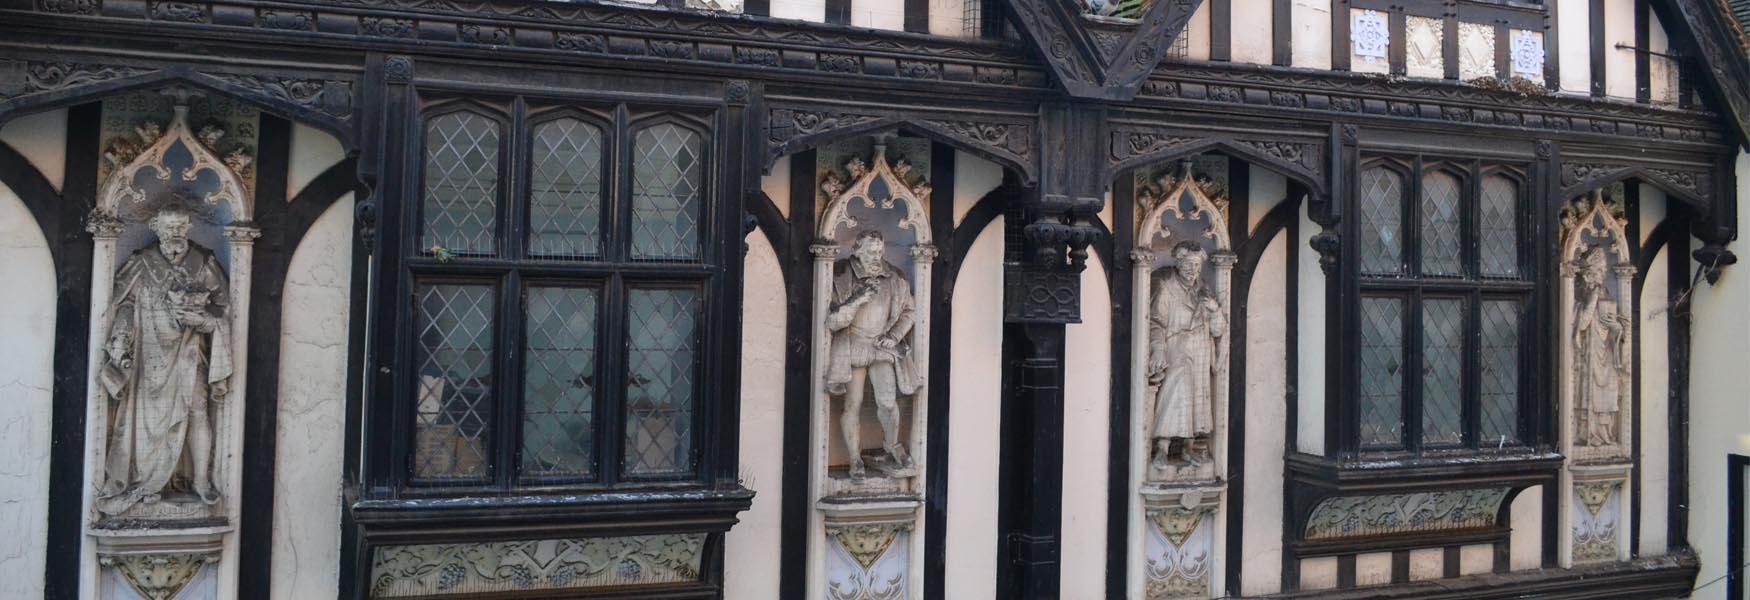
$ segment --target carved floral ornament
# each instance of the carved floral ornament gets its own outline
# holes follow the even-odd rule
[[[219,561],[217,553],[200,553],[138,554],[133,553],[102,555],[98,564],[114,569],[139,596],[147,600],[171,600],[193,579],[203,566]]]
[[[371,571],[371,598],[447,596],[457,594],[551,590],[556,591],[697,581],[700,577],[705,534],[692,533],[599,538],[573,538],[378,547],[374,552]]]
[[[1504,488],[1481,489],[1361,496],[1342,496],[1323,499],[1312,511],[1304,530],[1305,540],[1314,540],[1483,528],[1493,525],[1508,491]]]

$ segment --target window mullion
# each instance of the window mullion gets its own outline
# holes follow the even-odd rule
[[[1423,448],[1423,412],[1424,330],[1423,324],[1424,294],[1419,285],[1410,290],[1406,303],[1405,319],[1404,354],[1405,375],[1403,379],[1404,391],[1402,400],[1404,420],[1403,443],[1405,450],[1419,455]]]
[[[1480,448],[1481,390],[1481,309],[1482,297],[1479,289],[1467,294],[1464,310],[1464,366],[1462,370],[1461,400],[1461,443],[1467,448]]]
[[[599,323],[601,334],[598,339],[598,366],[601,384],[598,388],[596,431],[600,479],[604,485],[612,486],[620,481],[624,450],[624,409],[627,373],[626,340],[627,318],[625,285],[622,277],[614,273],[604,284]]]
[[[524,305],[527,297],[520,273],[510,270],[500,279],[498,343],[500,349],[497,366],[495,399],[497,403],[492,412],[496,421],[493,431],[492,454],[495,465],[494,475],[497,486],[506,490],[511,489],[518,477],[518,449],[520,445],[520,423],[522,411],[523,385]]]

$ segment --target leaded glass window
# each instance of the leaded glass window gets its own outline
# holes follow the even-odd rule
[[[501,100],[433,100],[424,106],[418,124],[420,185],[404,223],[411,231],[399,261],[412,292],[402,296],[413,338],[396,374],[404,424],[396,426],[408,448],[402,482],[434,491],[585,485],[596,487],[696,480],[701,474],[700,405],[716,392],[700,382],[706,370],[707,302],[717,283],[707,235],[710,119],[683,113],[642,113],[629,106],[558,106],[514,98]]]
[[[1539,288],[1520,257],[1527,255],[1520,172],[1511,166],[1411,157],[1371,157],[1358,174],[1359,187],[1350,203],[1359,254],[1353,276],[1360,299],[1354,313],[1359,358],[1352,372],[1355,407],[1344,413],[1351,436],[1344,446],[1363,453],[1435,453],[1527,448],[1524,404],[1534,381],[1527,368],[1527,314]]]

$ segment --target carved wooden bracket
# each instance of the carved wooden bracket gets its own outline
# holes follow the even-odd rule
[[[1200,4],[1202,0],[1152,0],[1134,22],[1087,15],[1080,0],[1008,0],[1009,12],[1021,29],[1033,42],[1066,92],[1077,98],[1116,100],[1127,100],[1135,96],[1143,81],[1153,71]]]
[[[1562,198],[1573,198],[1603,186],[1633,178],[1637,178],[1652,183],[1666,192],[1695,207],[1704,209],[1712,205],[1715,201],[1711,174],[1704,170],[1691,170],[1678,168],[1590,162],[1565,162],[1561,169]]]

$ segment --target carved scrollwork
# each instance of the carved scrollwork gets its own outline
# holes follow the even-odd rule
[[[1111,158],[1116,162],[1133,157],[1158,153],[1173,147],[1193,142],[1198,139],[1193,137],[1141,131],[1114,132],[1111,149]]]
[[[100,556],[99,565],[114,569],[134,591],[147,600],[168,600],[175,597],[195,576],[204,565],[218,562],[219,556],[215,553],[172,553],[168,554],[116,554]]]
[[[1029,125],[1005,123],[952,120],[935,120],[928,123],[938,126],[952,134],[989,147],[1006,151],[1024,160],[1032,154],[1032,142],[1030,138],[1032,129]]]
[[[1240,143],[1263,154],[1278,159],[1288,164],[1297,166],[1310,172],[1315,172],[1318,168],[1318,161],[1323,157],[1319,145],[1308,143],[1299,143],[1280,141],[1244,141]]]
[[[98,13],[101,5],[98,0],[39,0],[38,7],[41,11],[50,13],[74,15],[93,15]]]
[[[151,4],[151,15],[155,20],[195,23],[206,23],[209,19],[208,5],[187,2],[163,1]]]
[[[601,538],[575,538],[377,547],[372,558],[370,577],[372,598],[425,597],[464,590],[473,591],[576,590],[623,585],[645,585],[696,581],[700,575],[705,534],[690,533]]]
[[[1508,492],[1505,488],[1480,489],[1360,496],[1341,496],[1324,499],[1313,509],[1304,530],[1304,540],[1314,540],[1487,528],[1495,524],[1500,507]]]
[[[352,86],[351,82],[306,78],[229,74],[211,74],[216,78],[234,85],[255,91],[273,99],[327,113],[343,119],[352,114]]]
[[[384,61],[383,72],[387,82],[393,84],[405,84],[410,82],[414,74],[414,65],[412,57],[402,56],[391,56]]]
[[[573,32],[556,32],[553,46],[557,49],[578,52],[586,52],[599,53],[605,51],[606,47],[605,39],[601,35]]]
[[[414,34],[414,22],[410,19],[386,17],[361,17],[359,23],[361,33],[369,36],[389,38],[411,38]]]
[[[23,84],[11,95],[20,95],[63,90],[128,77],[151,73],[151,69],[124,66],[51,61],[30,61],[25,63]]]
[[[296,31],[309,31],[314,29],[315,21],[315,13],[308,11],[296,11],[265,9],[259,12],[258,21],[258,27],[265,29]]]

